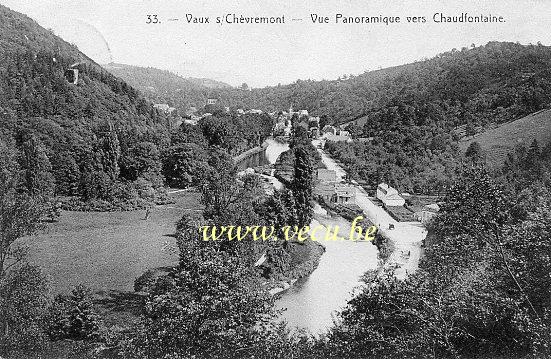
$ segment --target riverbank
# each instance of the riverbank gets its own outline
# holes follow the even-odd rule
[[[381,272],[387,270],[393,270],[396,278],[402,280],[417,270],[422,253],[422,243],[428,232],[420,222],[398,222],[388,213],[381,207],[378,206],[371,201],[366,191],[361,186],[356,185],[357,190],[355,203],[361,208],[364,214],[370,221],[376,225],[380,233],[388,242],[382,244],[382,255]],[[345,170],[320,148],[316,146],[320,153],[323,164],[328,168],[335,171],[338,179],[342,181],[347,175]]]
[[[286,274],[284,279],[278,280],[268,284],[269,288],[269,293],[273,296],[281,294],[287,290],[300,279],[307,277],[315,271],[319,264],[320,260],[326,249],[323,245],[317,242],[307,240],[303,242],[290,244],[297,246],[301,246],[303,254],[294,257],[298,259],[292,261],[290,271]]]
[[[292,282],[285,290],[276,302],[276,309],[285,310],[280,318],[286,321],[290,328],[303,328],[315,335],[321,334],[331,327],[336,313],[345,307],[354,294],[364,284],[360,281],[364,273],[378,268],[377,248],[369,241],[351,241],[347,239],[334,241],[323,241],[319,243],[325,246],[325,252],[321,257],[317,268],[309,275]],[[325,229],[316,233],[316,237],[323,238],[326,231],[333,231],[335,227],[339,226],[339,233],[349,233],[351,229],[351,222],[335,214],[331,215],[317,204],[314,209],[314,218],[311,223],[311,227],[323,226]]]
[[[254,147],[234,157],[233,158],[234,162],[238,165],[244,160],[251,156],[262,152],[265,151],[269,144],[268,140],[265,140],[262,144],[262,145]]]

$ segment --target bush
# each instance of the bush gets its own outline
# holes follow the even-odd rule
[[[90,298],[90,293],[88,289],[81,285],[75,287],[70,295],[58,295],[55,299],[49,310],[48,329],[48,334],[52,340],[61,340],[66,339],[95,341],[101,338],[99,332],[100,329],[99,318],[94,309],[94,306]]]
[[[5,277],[0,280],[0,356],[12,351],[23,350],[27,351],[40,348],[47,340],[42,329],[44,317],[47,309],[49,298],[49,288],[46,278],[37,266],[25,265],[9,271]]]

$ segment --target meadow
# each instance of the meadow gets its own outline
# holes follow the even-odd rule
[[[148,269],[175,264],[179,260],[174,236],[176,223],[186,211],[200,211],[199,193],[190,191],[173,193],[174,203],[153,208],[146,221],[144,210],[121,212],[63,212],[59,222],[48,224],[44,230],[33,236],[24,239],[30,250],[29,257],[31,263],[39,266],[49,276],[53,293],[66,292],[78,284],[83,284],[95,291],[133,291],[134,280]]]
[[[541,148],[551,141],[551,110],[545,110],[502,125],[498,127],[481,133],[465,141],[460,142],[460,148],[464,153],[472,142],[478,142],[486,154],[486,158],[487,164],[491,167],[501,166],[507,157],[507,155],[516,145],[521,144],[528,148],[534,139],[536,139]]]

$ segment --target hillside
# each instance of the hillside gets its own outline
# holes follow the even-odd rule
[[[208,97],[218,97],[217,90],[232,88],[227,84],[209,79],[199,78],[184,78],[176,74],[166,70],[162,70],[150,67],[141,67],[112,63],[102,66],[107,70],[114,75],[123,79],[136,88],[140,90],[143,94],[156,103],[167,103],[171,106],[176,108],[183,114],[191,107],[202,108],[206,103]]]
[[[522,145],[528,148],[535,138],[539,144],[544,145],[551,141],[551,110],[545,110],[502,125],[496,128],[480,133],[473,137],[460,142],[460,148],[464,152],[472,142],[478,142],[485,153],[487,164],[491,167],[495,167],[502,166],[508,154],[513,150],[516,145]]]
[[[340,124],[373,114],[381,109],[400,106],[427,107],[433,112],[438,111],[446,115],[446,120],[456,125],[471,122],[482,124],[489,122],[505,122],[539,110],[550,100],[551,48],[540,45],[524,45],[513,43],[491,42],[484,46],[457,49],[437,55],[430,59],[405,65],[367,72],[363,74],[331,81],[300,80],[290,85],[269,87],[248,92],[227,92],[222,95],[229,101],[242,102],[244,106],[256,106],[267,111],[285,109],[292,103],[295,109],[305,109],[317,116],[326,115],[335,123]]]
[[[158,151],[167,141],[169,120],[136,90],[120,79],[107,72],[76,48],[42,27],[26,16],[0,5],[0,142],[5,143],[19,160],[19,165],[28,178],[48,178],[35,184],[28,180],[26,184],[30,192],[44,191],[58,195],[77,196],[86,200],[111,200],[117,196],[136,203],[137,191],[132,185],[121,186],[121,181],[134,181],[144,173],[149,171],[149,183],[157,187],[161,183],[156,177],[157,169],[144,167],[137,171],[133,168],[134,147],[143,143],[150,151],[150,155],[158,157]]]

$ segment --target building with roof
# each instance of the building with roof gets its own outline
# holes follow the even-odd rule
[[[175,110],[177,110],[173,107],[171,107],[167,104],[154,104],[154,106],[153,107],[166,113],[171,113]]]
[[[402,206],[405,204],[405,200],[401,197],[396,189],[387,185],[386,183],[382,183],[378,185],[376,193],[376,197],[383,202],[385,206]]]
[[[425,205],[423,208],[418,211],[415,212],[414,215],[417,220],[424,224],[428,223],[429,221],[437,215],[440,209],[439,205],[435,203],[433,204]]]
[[[355,203],[356,193],[357,190],[355,186],[348,184],[336,182],[319,182],[316,186],[314,190],[314,194],[317,198],[321,198],[327,203],[335,203],[340,204],[351,203]]]
[[[321,168],[317,169],[317,180],[323,182],[337,182],[337,179],[336,172],[337,171],[324,168]]]

